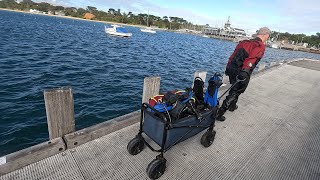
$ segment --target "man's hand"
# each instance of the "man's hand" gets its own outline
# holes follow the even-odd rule
[[[238,75],[238,79],[241,80],[245,80],[249,78],[249,76],[248,72],[244,71],[240,71],[240,73]]]
[[[225,71],[225,73],[228,77],[229,75],[229,71],[228,67]]]

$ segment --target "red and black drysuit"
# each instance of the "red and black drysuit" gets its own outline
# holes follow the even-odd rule
[[[221,106],[218,115],[222,116],[226,110],[232,111],[236,109],[236,104],[238,100],[239,95],[244,92],[247,87],[250,80],[250,76],[252,72],[263,56],[265,50],[265,46],[261,39],[257,37],[257,38],[250,40],[241,41],[236,47],[235,51],[233,53],[230,57],[226,69],[225,74],[229,76],[230,84],[235,84],[237,75],[239,79],[244,81],[238,83],[230,90],[228,95]]]

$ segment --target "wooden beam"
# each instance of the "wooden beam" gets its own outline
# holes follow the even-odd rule
[[[230,82],[229,81],[229,77],[227,75],[223,74],[222,83],[223,83],[222,86],[225,86],[229,84]]]
[[[73,133],[68,134],[64,136],[64,139],[66,143],[68,149],[73,148],[80,145],[93,140],[111,133],[121,129],[127,127],[140,121],[140,115],[141,115],[140,111],[136,111],[113,119],[107,121],[87,128],[82,129]]]
[[[277,64],[277,62],[273,61],[270,63],[270,67],[276,66]]]
[[[62,152],[66,150],[65,144],[62,138],[57,138],[31,147],[12,153],[5,156],[1,157],[3,164],[0,165],[0,176],[16,170],[28,165],[39,161]]]
[[[159,94],[160,90],[160,77],[147,77],[144,79],[143,94],[142,99],[142,103],[148,103],[150,98],[154,96]]]
[[[74,103],[72,89],[71,87],[62,87],[64,88],[53,89],[44,91],[44,96],[46,111],[48,126],[49,134],[49,138],[52,139],[59,137],[61,137],[64,135],[75,131],[74,108]]]

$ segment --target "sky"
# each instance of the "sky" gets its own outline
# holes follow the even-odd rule
[[[34,0],[37,2],[46,2],[57,5],[61,5],[67,7],[80,7],[93,6],[98,8],[99,10],[108,11],[109,8],[120,9],[125,12],[129,12],[130,11],[136,14],[141,13],[148,13],[162,17],[165,16],[172,16],[181,17],[195,24],[208,24],[214,27],[221,27],[230,15],[231,26],[244,29],[250,34],[254,32],[261,27],[266,26],[275,31],[286,32],[298,34],[302,33],[310,35],[320,32],[320,0],[234,0],[227,1],[223,0],[140,0],[92,0],[88,1],[84,0]]]

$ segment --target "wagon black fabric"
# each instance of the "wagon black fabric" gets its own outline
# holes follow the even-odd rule
[[[167,134],[165,139],[162,137],[166,136],[163,133],[166,127],[166,121],[156,116],[152,112],[145,111],[144,116],[144,120],[143,129],[144,133],[154,141],[160,146],[164,143],[165,150],[167,150],[174,145],[195,135],[202,131],[210,126],[210,125],[214,120],[215,108],[210,110],[205,111],[201,114],[202,118],[199,120],[195,115],[187,117],[174,121],[171,128],[167,130]],[[188,127],[190,126],[200,126],[198,127]]]

